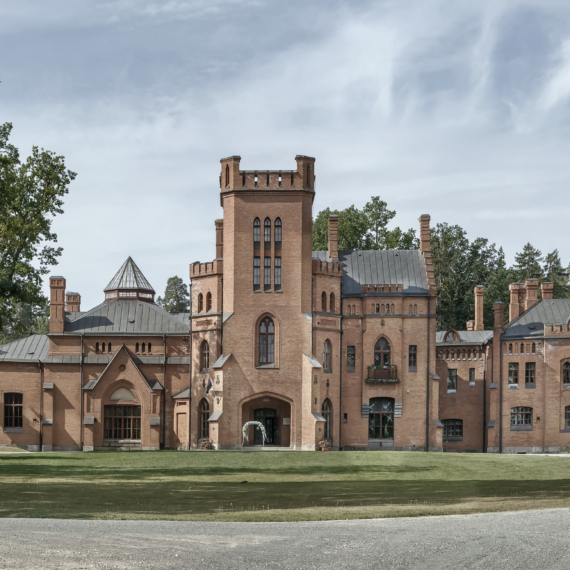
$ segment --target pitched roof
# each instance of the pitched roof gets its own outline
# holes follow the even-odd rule
[[[541,301],[516,318],[507,325],[501,338],[505,339],[525,337],[541,337],[544,333],[544,324],[561,324],[566,325],[570,318],[570,299],[549,299]]]
[[[67,315],[64,334],[91,333],[109,334],[118,333],[151,334],[171,334],[176,333],[189,334],[191,327],[189,319],[181,319],[180,314],[173,316],[157,304],[133,300],[119,300],[117,301],[104,302],[91,310],[81,314],[73,320]]]
[[[49,344],[47,335],[31,335],[31,336],[0,346],[0,361],[25,362],[34,362],[43,361],[48,354]]]
[[[149,292],[156,293],[133,260],[130,255],[104,290],[105,291],[110,291],[120,289],[129,289],[149,291]]]
[[[436,336],[436,343],[438,346],[442,346],[466,344],[483,344],[492,338],[493,335],[493,331],[486,330],[488,331],[456,331],[460,338],[460,342],[450,342],[444,341],[445,336],[448,331],[437,331]]]
[[[419,250],[354,250],[350,251],[339,251],[339,260],[345,265],[342,280],[342,296],[362,294],[362,285],[373,284],[403,284],[404,294],[411,295],[428,295],[429,291],[427,280],[425,262],[423,256]],[[329,251],[313,251],[312,256],[317,259],[330,262]]]

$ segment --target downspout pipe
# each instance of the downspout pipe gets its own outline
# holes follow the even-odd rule
[[[342,295],[342,280],[341,278],[340,289],[340,358],[339,385],[339,450],[342,450],[342,416],[343,418],[342,409],[342,375],[344,363],[343,356],[343,307],[344,305]]]
[[[166,429],[165,420],[166,393],[167,389],[166,388],[166,334],[163,334],[163,348],[164,352],[163,357],[163,393],[161,411],[162,409],[162,416],[161,420],[162,430],[162,436],[161,449],[165,449],[165,433]]]
[[[426,399],[426,451],[429,451],[429,433],[430,393],[430,301],[431,299],[428,295],[427,306],[427,372],[426,376],[427,380]]]
[[[499,453],[502,453],[503,449],[502,441],[503,431],[503,352],[504,351],[500,350],[500,398],[499,421]]]
[[[486,352],[485,354],[485,367],[483,383],[483,452],[487,454],[487,435],[486,404],[487,400],[486,395],[487,394],[486,381],[487,364],[488,360]],[[488,345],[490,349],[491,353],[490,365],[491,367],[490,373],[491,383],[493,380],[493,362],[494,356],[493,349],[493,345],[489,343]]]
[[[39,446],[38,451],[42,452],[42,426],[43,420],[42,415],[43,393],[43,369],[41,360],[38,359],[39,375],[39,441],[38,439]]]
[[[83,449],[83,371],[84,349],[84,336],[82,332],[81,337],[81,341],[80,372],[80,382],[79,386],[80,404],[79,440],[79,448],[81,452]]]

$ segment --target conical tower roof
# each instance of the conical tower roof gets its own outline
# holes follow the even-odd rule
[[[133,259],[129,256],[125,262],[104,290],[106,292],[120,290],[134,290],[147,291],[154,294],[155,292],[153,288],[137,266]]]

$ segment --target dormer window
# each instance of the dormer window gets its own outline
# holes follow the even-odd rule
[[[458,332],[453,329],[451,329],[446,332],[444,339],[444,342],[460,342],[460,338]]]

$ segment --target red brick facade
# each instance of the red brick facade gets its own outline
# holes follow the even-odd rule
[[[80,294],[67,292],[64,277],[50,277],[51,302],[50,333],[0,347],[0,445],[15,445],[44,450],[196,448],[206,440],[219,450],[261,445],[298,450],[313,450],[325,439],[333,448],[512,452],[567,449],[570,445],[570,368],[566,388],[562,381],[570,355],[568,322],[544,326],[542,337],[516,341],[517,323],[553,300],[551,286],[544,284],[540,304],[534,280],[511,286],[512,327],[503,328],[503,306],[497,303],[495,331],[483,331],[483,287],[477,287],[474,319],[464,331],[436,332],[436,292],[430,250],[429,216],[420,216],[420,251],[338,251],[336,215],[329,218],[329,251],[312,252],[312,207],[315,194],[315,159],[298,155],[294,171],[242,171],[239,156],[221,160],[220,190],[223,219],[215,221],[216,259],[190,264],[191,314],[169,314],[153,303],[154,291],[130,257],[105,290],[104,304],[82,313]],[[242,427],[251,420],[263,424],[267,440],[251,425],[243,436]],[[510,365],[518,364],[519,386],[508,383]],[[520,412],[522,425],[511,425],[511,408],[532,409]]]

